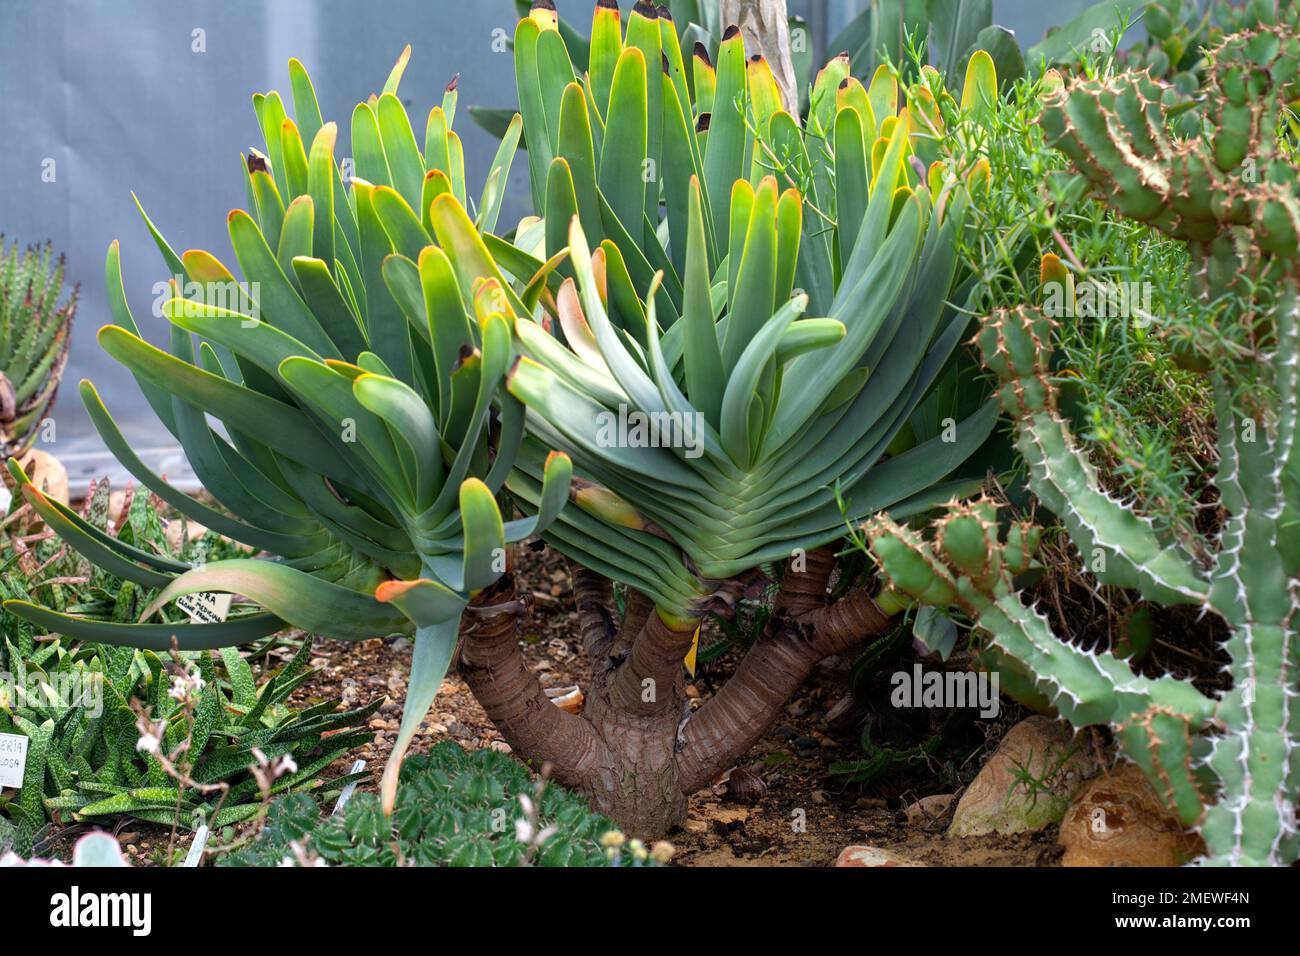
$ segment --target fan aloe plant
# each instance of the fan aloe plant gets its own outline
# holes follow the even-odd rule
[[[401,759],[451,660],[463,610],[506,572],[506,546],[546,526],[566,499],[570,466],[563,454],[547,457],[535,515],[505,522],[497,500],[522,434],[523,408],[499,389],[512,357],[510,321],[530,311],[546,280],[544,271],[520,296],[506,280],[477,230],[493,228],[515,144],[503,144],[479,203],[477,224],[468,217],[462,146],[451,128],[457,97],[454,82],[430,114],[421,151],[397,91],[410,51],[406,48],[382,90],[353,112],[351,140],[356,176],[345,184],[334,158],[337,126],[323,122],[310,79],[298,61],[290,61],[295,119],[275,92],[253,97],[267,152],[251,151],[244,163],[251,213],[236,209],[227,217],[231,241],[244,281],[206,250],[177,253],[144,217],[177,289],[161,310],[171,327],[170,352],[145,342],[126,302],[116,241],[109,249],[106,269],[113,322],[98,333],[102,348],[132,371],[146,399],[220,507],[212,507],[176,489],[148,469],[127,443],[92,384],[83,381],[81,394],[100,436],[141,483],[188,517],[266,556],[195,565],[142,551],[103,534],[32,486],[14,461],[9,466],[35,511],[77,550],[126,581],[161,590],[133,625],[88,621],[25,602],[7,601],[6,609],[53,631],[102,643],[191,650],[243,643],[290,625],[346,641],[413,631],[414,652],[405,713],[383,785],[391,808]],[[241,594],[266,609],[216,622],[177,624],[151,620],[179,596],[211,591]]]
[[[1074,725],[1110,724],[1123,747],[1186,825],[1196,826],[1206,842],[1206,862],[1221,865],[1287,865],[1300,858],[1296,811],[1300,796],[1300,649],[1294,627],[1300,555],[1292,530],[1300,509],[1296,371],[1300,361],[1300,171],[1276,131],[1300,72],[1300,37],[1291,28],[1263,27],[1227,38],[1212,54],[1206,109],[1216,125],[1203,137],[1181,142],[1167,135],[1158,86],[1144,72],[1103,81],[1079,79],[1048,102],[1043,126],[1110,207],[1188,243],[1195,263],[1190,280],[1201,298],[1220,307],[1216,329],[1189,344],[1189,360],[1198,359],[1215,380],[1219,463],[1216,480],[1224,521],[1208,562],[1161,535],[1149,519],[1107,494],[1060,413],[1049,373],[1051,319],[1031,306],[1000,312],[987,319],[978,339],[985,363],[998,377],[1003,406],[1016,422],[1017,445],[1029,467],[1031,488],[1058,517],[1100,582],[1138,590],[1148,600],[1196,606],[1221,617],[1231,633],[1225,644],[1232,687],[1215,698],[1172,676],[1143,677],[1111,653],[1089,653],[1059,638],[1042,615],[1022,602],[1012,577],[1027,567],[1039,532],[1017,523],[1000,539],[993,508],[986,502],[955,509],[939,522],[934,543],[884,518],[867,524],[874,552],[894,586],[926,604],[960,604],[990,636],[993,647],[1027,669],[1041,690]]]
[[[509,391],[528,406],[528,435],[507,487],[528,509],[541,504],[544,448],[562,448],[575,460],[574,498],[545,536],[577,565],[576,593],[593,679],[581,717],[553,708],[522,660],[510,623],[464,643],[461,673],[516,752],[590,795],[596,807],[641,837],[655,837],[681,821],[688,796],[745,753],[817,662],[888,626],[889,615],[860,587],[831,604],[826,594],[846,511],[857,519],[889,507],[902,516],[926,509],[968,483],[943,483],[985,439],[996,416],[991,402],[949,429],[923,434],[914,412],[951,359],[969,319],[954,304],[969,292],[957,280],[953,239],[968,201],[965,181],[910,161],[934,131],[909,118],[892,75],[873,83],[875,98],[835,60],[814,93],[820,139],[782,111],[767,64],[746,58],[740,33],[729,30],[715,68],[698,56],[692,96],[675,30],[642,4],[630,14],[625,33],[615,6],[597,6],[587,76],[577,76],[552,11],[538,8],[518,25],[514,44],[521,110],[539,219],[522,222],[514,242],[564,275],[558,293],[543,295],[543,322],[521,315],[514,326],[520,357],[507,378]],[[693,714],[684,693],[682,664],[705,616],[757,593],[764,567],[789,562],[777,600],[780,612],[722,691]],[[986,56],[972,71],[971,100],[996,88]],[[611,581],[627,587],[624,615],[616,627]]]
[[[16,243],[9,251],[0,235],[0,457],[21,457],[31,448],[40,423],[54,400],[67,358],[72,322],[79,294],[75,288],[67,298],[63,298],[65,260],[62,255],[54,259],[51,244],[19,253]]]

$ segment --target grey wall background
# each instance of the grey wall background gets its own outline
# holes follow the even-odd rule
[[[55,414],[55,452],[68,467],[75,493],[91,477],[108,473],[117,484],[126,478],[96,436],[77,397],[76,382],[90,377],[145,463],[184,486],[193,484],[182,456],[145,404],[130,376],[98,349],[94,332],[109,320],[102,267],[110,240],[120,239],[126,292],[145,337],[164,343],[164,321],[151,315],[154,284],[167,273],[130,197],[132,189],[175,249],[206,248],[233,266],[225,223],[225,213],[246,203],[238,153],[262,142],[250,101],[254,92],[278,89],[289,99],[288,58],[296,55],[311,73],[324,117],[340,121],[339,157],[348,155],[347,122],[354,104],[379,89],[405,43],[414,50],[400,90],[413,117],[425,117],[454,73],[461,73],[457,129],[464,140],[470,194],[479,190],[497,144],[469,120],[468,105],[513,106],[516,100],[510,54],[492,52],[494,29],[512,35],[516,8],[508,0],[0,0],[0,232],[23,243],[50,240],[69,257],[69,274],[82,288],[71,356]],[[1026,46],[1083,9],[1089,0],[994,0],[995,21],[1014,30]],[[790,10],[808,18],[819,56],[825,43],[863,4],[862,0],[790,0]],[[515,162],[501,221],[511,224],[528,212],[526,163]],[[592,0],[558,0],[559,13],[577,24],[589,23]],[[203,30],[204,52],[194,52],[195,30]]]

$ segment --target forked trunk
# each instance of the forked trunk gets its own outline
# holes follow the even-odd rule
[[[787,570],[771,624],[750,649],[730,681],[698,710],[692,710],[685,692],[682,662],[692,643],[693,631],[673,631],[644,596],[631,590],[621,626],[615,626],[610,583],[585,569],[576,569],[574,586],[583,640],[592,671],[582,715],[571,715],[552,704],[520,653],[517,637],[518,604],[509,577],[472,604],[463,629],[461,671],[472,691],[514,751],[539,769],[546,764],[557,783],[585,792],[594,809],[609,816],[631,835],[646,840],[660,838],[684,822],[689,797],[736,763],[766,731],[818,661],[882,631],[890,621],[865,591],[855,591],[827,606],[825,596],[835,558],[828,552],[813,552],[802,571]]]

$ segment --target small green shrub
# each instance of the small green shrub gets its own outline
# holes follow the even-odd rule
[[[0,854],[9,848],[26,855],[39,843],[48,825],[124,816],[187,829],[203,821],[216,828],[251,818],[264,806],[263,784],[273,793],[321,785],[318,775],[340,755],[374,738],[363,726],[380,702],[345,712],[339,700],[321,700],[302,710],[289,706],[289,696],[310,677],[311,638],[305,638],[294,656],[259,685],[249,660],[234,649],[167,654],[45,636],[40,628],[0,610],[0,732],[29,737],[24,787],[0,796]],[[53,537],[14,522],[0,532],[0,593],[106,621],[132,621],[154,593],[90,566]],[[115,532],[118,541],[151,554],[174,557],[162,517],[148,494],[133,495]],[[107,481],[95,486],[84,509],[86,521],[109,535]],[[179,549],[187,558],[199,553],[217,557],[237,549],[211,532]],[[252,656],[263,657],[278,645],[265,642]],[[166,615],[184,620],[186,614],[170,606]],[[154,729],[142,738],[140,726]]]
[[[487,750],[466,751],[451,741],[442,741],[427,755],[410,758],[403,766],[394,814],[386,819],[375,793],[357,793],[339,814],[325,816],[310,795],[296,794],[275,800],[268,813],[266,827],[252,845],[228,856],[222,866],[276,866],[287,860],[302,865],[368,866],[429,865],[475,866],[512,865],[571,866],[650,865],[666,858],[665,846],[657,845],[652,855],[635,840],[625,844],[609,820],[590,811],[583,799],[547,782],[538,786],[524,767],[510,756]]]

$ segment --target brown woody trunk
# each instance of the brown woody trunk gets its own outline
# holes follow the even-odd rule
[[[729,682],[698,710],[692,711],[685,690],[682,661],[691,644],[693,631],[673,631],[644,596],[630,591],[624,619],[615,627],[609,583],[584,569],[575,569],[574,586],[581,630],[592,672],[581,717],[555,708],[523,661],[517,638],[517,605],[509,579],[473,603],[467,614],[461,656],[461,672],[480,703],[516,753],[538,767],[549,763],[555,781],[586,793],[594,809],[611,817],[632,836],[646,840],[660,838],[684,822],[689,796],[735,764],[772,723],[818,661],[884,629],[889,621],[864,591],[856,591],[828,606],[825,594],[835,559],[825,551],[807,555],[806,564],[787,571],[771,627],[756,641]]]

